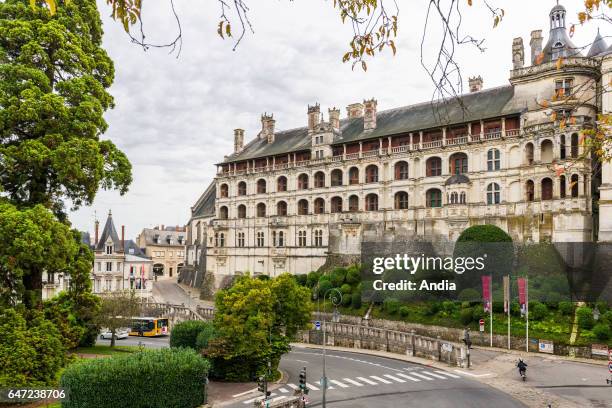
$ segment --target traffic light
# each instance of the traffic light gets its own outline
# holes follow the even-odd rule
[[[299,388],[303,393],[307,394],[309,390],[307,387],[306,382],[306,367],[305,367],[300,371],[299,378]]]
[[[257,384],[258,384],[258,388],[257,388],[259,392],[264,393],[267,397],[267,382],[264,376],[260,376],[258,379]]]

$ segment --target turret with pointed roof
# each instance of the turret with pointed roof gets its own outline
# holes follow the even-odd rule
[[[560,58],[566,58],[576,56],[581,56],[578,48],[573,44],[568,35],[566,27],[566,10],[557,0],[557,3],[551,10],[549,15],[550,19],[550,32],[548,41],[543,50],[543,63],[554,61]]]
[[[103,230],[99,240],[96,245],[95,250],[98,251],[103,251],[105,248],[108,241],[112,241],[113,245],[113,252],[123,252],[122,244],[115,227],[112,216],[112,212],[109,210],[108,216]]]
[[[603,38],[600,33],[599,29],[598,28],[597,34],[587,55],[587,57],[593,57],[601,54],[607,51],[608,47],[608,46]]]

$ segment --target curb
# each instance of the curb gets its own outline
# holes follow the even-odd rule
[[[588,359],[577,357],[572,357],[566,356],[524,351],[512,349],[510,350],[502,348],[491,347],[481,346],[472,346],[472,349],[480,350],[485,351],[491,351],[508,354],[511,354],[522,357],[538,357],[543,359],[556,360],[566,361],[570,362],[594,365],[598,366],[601,365],[606,367],[608,363],[606,360],[592,359]]]

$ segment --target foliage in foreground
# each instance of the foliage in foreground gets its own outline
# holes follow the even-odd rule
[[[178,348],[179,347],[190,348],[194,350],[200,350],[206,347],[210,338],[214,335],[214,328],[211,322],[200,321],[196,320],[188,320],[175,324],[171,331],[170,340],[170,347]]]
[[[69,400],[62,403],[62,408],[101,407],[116,407],[128,405],[133,408],[192,408],[202,405],[205,400],[205,386],[210,364],[193,350],[169,348],[142,352],[109,358],[89,359],[71,365],[63,372],[60,385],[68,390]]]

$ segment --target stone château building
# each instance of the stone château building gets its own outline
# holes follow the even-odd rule
[[[138,236],[136,240],[138,246],[144,250],[146,256],[150,257],[153,261],[153,273],[155,279],[173,279],[177,277],[184,263],[186,238],[186,228],[179,226],[166,226],[163,225],[152,228],[144,228]]]
[[[345,119],[338,108],[328,109],[328,121],[323,120],[320,105],[308,106],[305,128],[277,131],[273,115],[263,114],[261,132],[245,146],[243,129],[234,130],[234,152],[217,165],[218,171],[213,182],[192,209],[187,250],[187,266],[202,274],[205,270],[220,277],[248,272],[274,276],[285,271],[300,274],[319,268],[332,256],[358,256],[363,239],[420,237],[453,242],[464,229],[474,224],[496,224],[518,241],[581,242],[612,238],[612,169],[605,163],[602,172],[594,171],[591,158],[584,155],[582,131],[596,127],[597,114],[612,110],[612,101],[601,85],[611,83],[612,51],[599,35],[588,51],[575,48],[566,31],[566,10],[558,4],[549,13],[550,34],[545,45],[541,30],[532,31],[529,43],[530,57],[526,56],[522,37],[512,42],[512,67],[508,85],[484,90],[482,77],[470,78],[469,91],[458,100],[427,102],[378,112],[376,98],[349,105]]]

